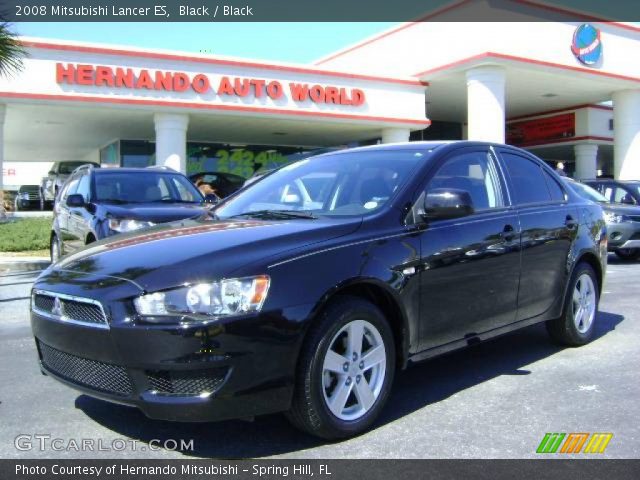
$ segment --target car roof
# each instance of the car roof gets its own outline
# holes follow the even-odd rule
[[[587,183],[590,182],[606,183],[623,184],[636,184],[640,183],[640,180],[620,180],[608,178],[598,178],[594,179],[586,179],[582,181]]]
[[[115,168],[106,168],[98,169],[94,170],[94,173],[102,175],[106,174],[117,173],[134,173],[132,174],[141,173],[150,173],[171,174],[184,175],[180,172],[176,171],[172,169],[168,169],[151,167],[144,168],[122,167],[117,167]]]

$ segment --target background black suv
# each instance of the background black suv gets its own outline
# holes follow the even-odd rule
[[[586,180],[583,182],[598,191],[610,201],[615,203],[619,203],[631,205],[640,205],[640,180],[633,180],[625,181],[609,179],[597,179],[595,180]]]
[[[204,211],[204,197],[186,176],[169,169],[155,168],[133,168],[97,169],[89,165],[84,165],[73,172],[67,182],[63,185],[55,204],[50,243],[51,258],[54,263],[61,256],[93,242],[117,233],[128,232],[156,224],[198,216]]]

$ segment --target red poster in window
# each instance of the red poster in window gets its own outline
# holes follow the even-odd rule
[[[524,146],[551,143],[561,139],[570,138],[575,136],[575,114],[574,112],[530,120],[512,122],[506,125],[506,143],[518,146]]]

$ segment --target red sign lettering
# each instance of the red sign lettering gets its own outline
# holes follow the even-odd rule
[[[199,94],[215,93],[213,95],[245,98],[252,97],[258,99],[266,96],[273,100],[281,99],[285,94],[285,90],[281,82],[273,80],[268,82],[264,79],[222,76],[217,86],[211,84],[211,77],[202,73],[191,75],[181,72],[140,69],[137,73],[132,68],[113,68],[106,66],[56,63],[56,80],[57,84],[150,90],[172,92],[185,92],[189,90]],[[359,106],[365,103],[365,93],[359,88],[341,88],[316,84],[310,85],[291,82],[288,87],[293,102],[308,102],[348,106]]]

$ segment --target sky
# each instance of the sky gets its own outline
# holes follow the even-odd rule
[[[33,23],[13,23],[13,30],[20,35],[87,42],[127,45],[145,48],[167,49],[194,53],[198,52],[295,63],[309,63],[342,48],[393,26],[397,22],[357,23],[338,22],[334,23],[148,23]]]

